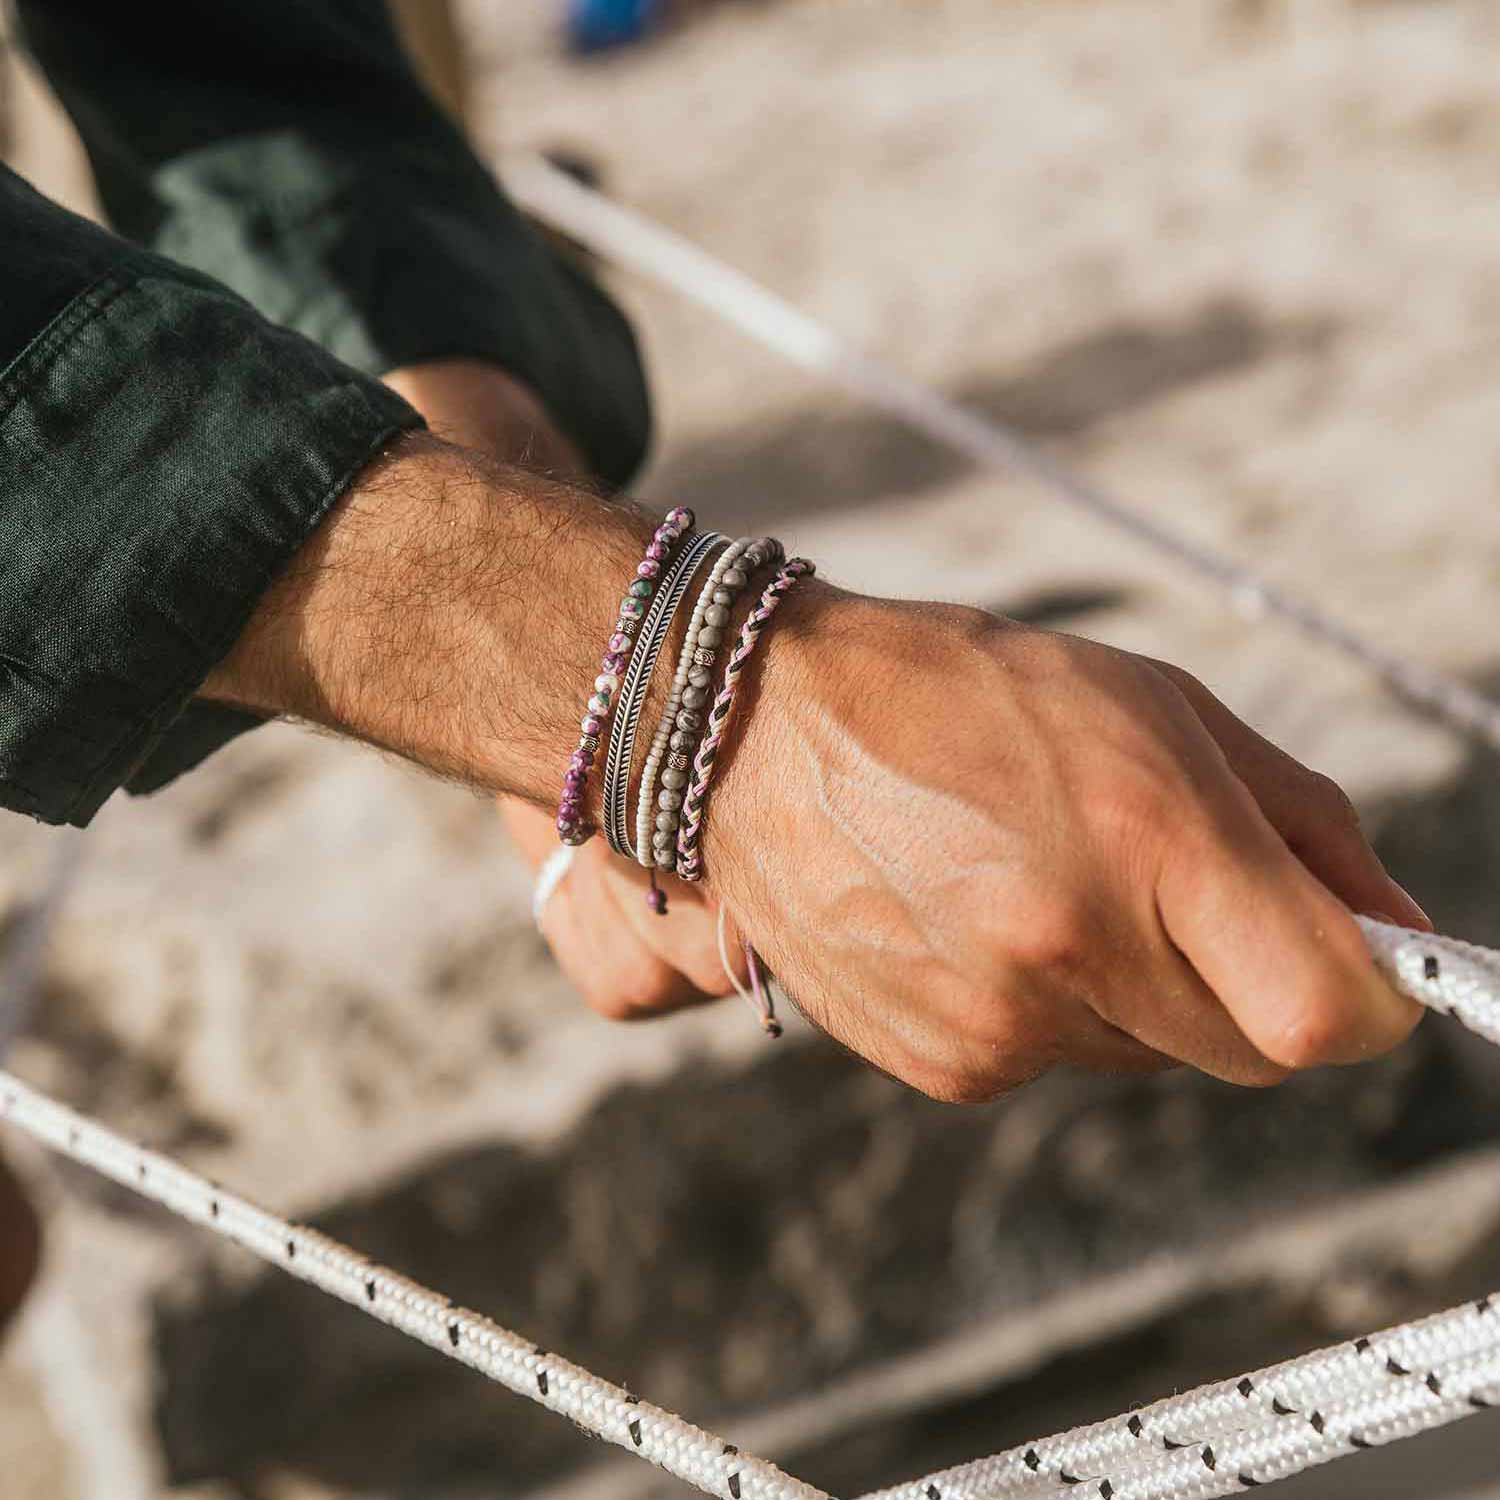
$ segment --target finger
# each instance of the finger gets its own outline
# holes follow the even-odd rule
[[[1095,1073],[1110,1075],[1134,1075],[1158,1073],[1181,1065],[1183,1060],[1147,1045],[1126,1031],[1112,1024],[1086,1008],[1073,1032],[1075,1043],[1072,1060],[1077,1065]]]
[[[1365,838],[1347,798],[1337,786],[1314,773],[1309,773],[1314,784],[1303,789],[1293,805],[1282,807],[1271,821],[1294,854],[1323,884],[1354,911],[1394,922],[1398,926],[1429,932],[1434,930],[1432,921],[1418,903],[1389,874]]]
[[[653,951],[628,919],[596,862],[580,859],[542,913],[540,926],[562,970],[596,1012],[614,1021],[644,1019],[705,1002],[708,998],[685,976]]]
[[[734,984],[719,956],[717,913],[706,904],[700,888],[669,876],[660,880],[668,895],[668,912],[662,917],[646,905],[644,896],[650,878],[639,866],[610,865],[607,875],[624,915],[648,949],[686,977],[701,1001],[723,998],[734,993]],[[730,944],[726,933],[726,949],[734,961],[739,944]]]
[[[646,905],[643,894],[649,887],[649,876],[637,867],[611,865],[607,876],[623,914],[648,950],[686,977],[701,1002],[734,994],[734,986],[719,957],[716,913],[707,906],[701,889],[670,876],[658,878],[668,895],[668,911],[664,917]]]
[[[1241,721],[1197,679],[1168,663],[1156,663],[1185,696],[1271,824],[1308,869],[1353,910],[1386,918],[1400,926],[1430,931],[1433,925],[1418,903],[1389,875],[1361,831],[1357,809],[1336,782],[1306,767]]]
[[[1115,983],[1095,986],[1089,998],[1100,1025],[1122,1033],[1153,1053],[1222,1080],[1243,1086],[1266,1087],[1284,1080],[1288,1071],[1270,1061],[1246,1034],[1158,923],[1154,940],[1135,931],[1106,933],[1104,943],[1114,958]]]
[[[1379,973],[1347,908],[1291,853],[1244,788],[1236,782],[1217,793],[1214,815],[1172,841],[1169,860],[1157,880],[1158,907],[1165,932],[1259,1052],[1276,1064],[1292,1069],[1365,1060],[1396,1047],[1419,1021],[1421,1008],[1393,991]]]

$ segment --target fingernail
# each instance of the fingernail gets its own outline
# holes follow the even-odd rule
[[[1396,909],[1399,913],[1402,924],[1428,931],[1434,931],[1434,924],[1423,909],[1408,892],[1393,879],[1387,876],[1388,884],[1397,904]]]

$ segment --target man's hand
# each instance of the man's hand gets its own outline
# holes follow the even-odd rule
[[[789,596],[757,656],[707,811],[708,884],[813,1019],[885,1070],[942,1099],[985,1098],[1061,1062],[1116,1069],[1183,1060],[1221,1077],[1260,1084],[1291,1068],[1369,1057],[1398,1043],[1419,1014],[1380,980],[1347,907],[1421,925],[1421,915],[1384,875],[1336,790],[1253,735],[1192,680],[1137,657],[964,610],[876,601],[808,583]],[[396,751],[443,774],[548,807],[577,732],[578,699],[652,523],[640,510],[422,439],[409,439],[364,475],[265,599],[242,639],[207,684],[208,695],[264,711],[293,713]],[[667,688],[654,682],[644,721],[653,723]]]
[[[1187,1063],[1235,1083],[1269,1084],[1293,1069],[1368,1059],[1403,1040],[1421,1013],[1379,978],[1348,908],[1423,927],[1426,917],[1382,871],[1341,791],[1252,733],[1185,672],[1091,643],[1022,627],[973,610],[862,600],[816,585],[789,600],[768,639],[760,693],[710,804],[706,861],[711,881],[792,995],[817,1024],[891,1074],[942,1100],[984,1100],[1064,1062],[1107,1071]]]

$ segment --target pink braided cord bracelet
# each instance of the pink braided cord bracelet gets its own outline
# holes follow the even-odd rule
[[[693,765],[693,776],[684,795],[678,839],[677,875],[684,880],[695,881],[702,878],[701,842],[704,809],[720,746],[733,709],[741,677],[761,635],[784,596],[804,578],[815,573],[814,563],[802,558],[793,558],[784,564],[742,626],[737,644],[726,665],[722,684],[707,718],[704,737],[698,748]]]

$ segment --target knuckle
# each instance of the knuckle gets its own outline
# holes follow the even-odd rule
[[[913,1059],[902,1075],[913,1087],[941,1102],[965,1104],[988,1102],[1028,1082],[1047,1070],[1050,1059],[1045,1040],[1014,1004],[994,993],[966,992],[951,998],[948,1013],[952,1019],[948,1043],[938,1056]]]
[[[1360,826],[1360,817],[1357,807],[1342,786],[1332,778],[1320,772],[1310,772],[1310,785],[1312,795],[1324,816],[1344,827],[1356,829]]]
[[[1092,922],[1085,901],[1063,892],[1048,900],[1034,903],[1008,930],[1006,945],[1010,962],[1023,971],[1035,973],[1074,973],[1087,959],[1092,946]],[[984,1008],[998,1019],[1008,1014],[1012,1008],[991,1003]]]
[[[978,1104],[990,1102],[1032,1080],[1044,1069],[1037,1067],[1029,1069],[1003,1065],[966,1063],[918,1066],[906,1074],[906,1082],[936,1102],[955,1104]]]

